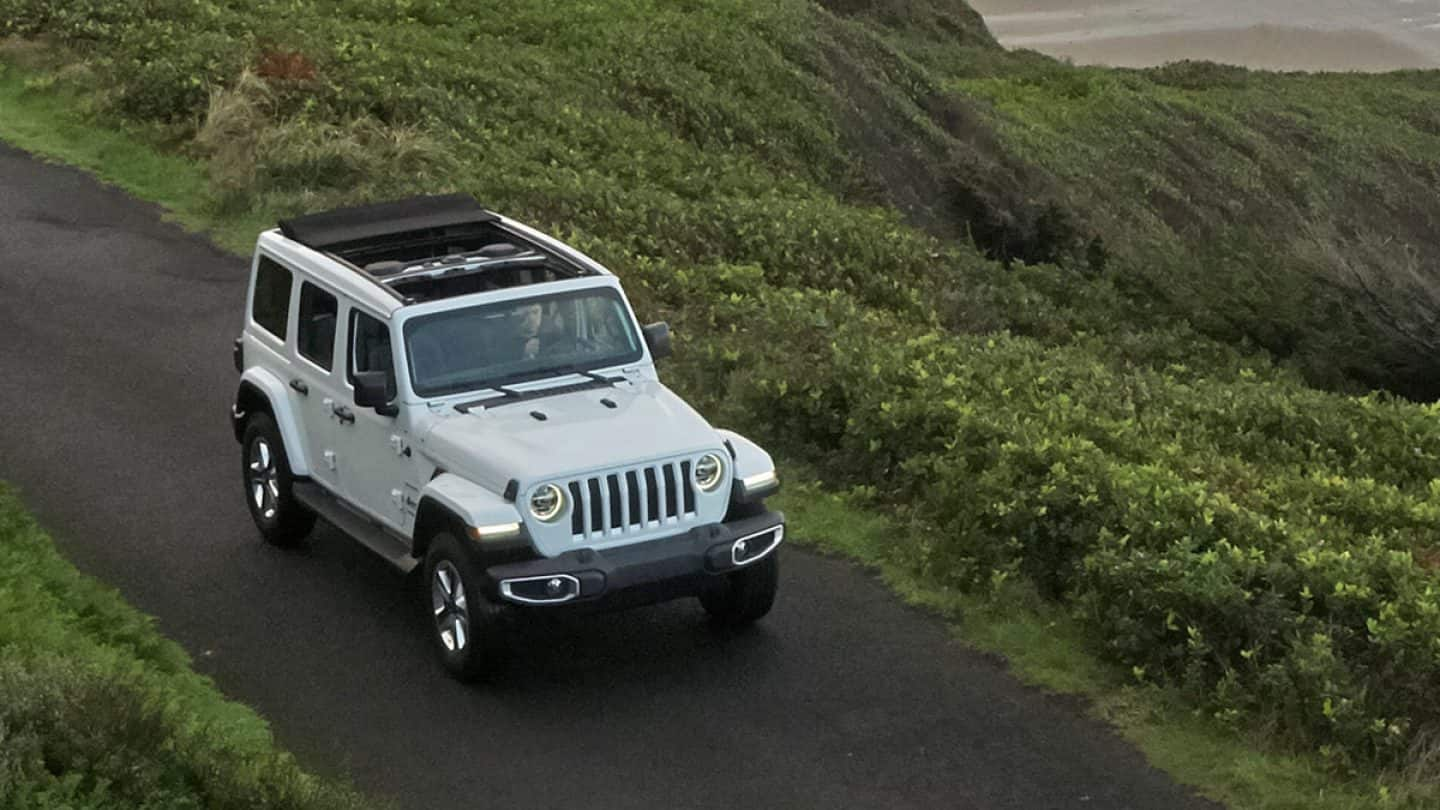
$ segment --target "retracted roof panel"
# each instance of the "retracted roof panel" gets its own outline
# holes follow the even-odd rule
[[[419,196],[397,201],[338,209],[281,220],[278,227],[286,237],[317,250],[340,253],[363,252],[397,241],[409,241],[426,234],[468,229],[464,226],[480,226],[497,221],[500,217],[484,209],[471,195],[459,193],[446,195]]]

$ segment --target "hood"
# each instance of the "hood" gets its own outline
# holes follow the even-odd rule
[[[510,479],[517,479],[524,488],[541,481],[722,448],[722,439],[710,424],[682,399],[656,381],[640,381],[501,404],[462,413],[449,409],[420,441],[418,447],[441,467],[500,492]]]

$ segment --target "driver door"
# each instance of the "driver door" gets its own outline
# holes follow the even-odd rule
[[[401,532],[413,517],[415,488],[412,475],[415,469],[409,443],[410,436],[404,413],[388,416],[354,404],[354,376],[357,371],[381,371],[387,374],[387,389],[393,400],[396,391],[394,349],[390,322],[347,302],[345,325],[345,384],[348,414],[337,426],[346,450],[342,457],[341,472],[347,499],[374,518]]]

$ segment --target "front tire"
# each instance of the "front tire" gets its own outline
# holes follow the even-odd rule
[[[451,675],[464,682],[470,682],[492,671],[499,664],[504,648],[501,623],[503,609],[486,598],[480,589],[481,573],[456,536],[442,531],[432,538],[424,563],[425,598],[432,638],[442,662]]]
[[[778,548],[763,559],[725,576],[725,583],[700,597],[700,602],[716,625],[727,628],[740,628],[751,624],[767,615],[773,607],[778,587]]]
[[[267,413],[259,412],[248,418],[242,438],[242,471],[247,505],[257,528],[266,541],[277,546],[292,546],[310,533],[316,517],[293,497],[293,477],[283,443],[273,418]]]

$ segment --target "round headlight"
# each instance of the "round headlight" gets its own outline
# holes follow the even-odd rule
[[[544,522],[552,521],[562,513],[565,505],[565,496],[563,490],[555,484],[545,484],[535,490],[530,497],[530,511],[535,518]]]
[[[695,484],[705,491],[712,491],[718,487],[723,480],[724,464],[722,460],[717,454],[707,453],[698,459],[694,468]]]

